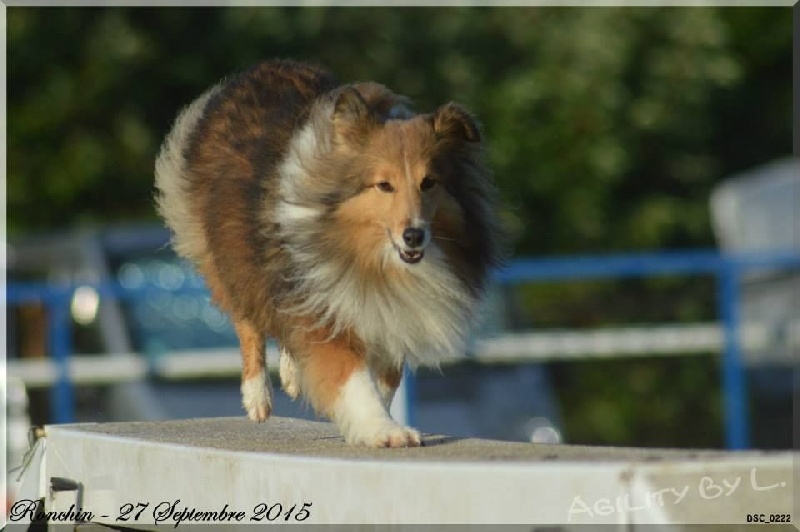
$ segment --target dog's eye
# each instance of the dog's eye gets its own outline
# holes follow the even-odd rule
[[[437,183],[435,179],[434,178],[429,176],[425,176],[422,180],[420,184],[420,189],[421,191],[425,191],[430,189],[434,187]]]
[[[389,182],[385,181],[381,181],[375,185],[380,191],[388,193],[394,191],[394,187]]]

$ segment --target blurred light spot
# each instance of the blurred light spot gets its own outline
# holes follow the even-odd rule
[[[202,277],[193,269],[187,269],[187,285],[194,288],[195,287],[202,288],[204,285],[204,281]]]
[[[99,306],[99,296],[97,292],[94,288],[87,286],[81,286],[76,289],[73,296],[71,304],[71,313],[75,321],[82,325],[86,325],[92,323],[96,318]]]
[[[557,444],[561,442],[561,437],[558,431],[554,428],[550,426],[542,426],[535,429],[531,435],[531,442],[536,443]]]
[[[197,317],[199,313],[199,303],[196,298],[184,296],[176,297],[172,305],[172,308],[176,318],[181,321],[188,321]]]
[[[157,271],[157,284],[163,288],[169,290],[176,290],[181,287],[185,279],[184,273],[178,266],[163,264]]]
[[[561,443],[562,439],[560,432],[555,428],[547,418],[541,417],[536,417],[529,420],[526,424],[527,433],[530,435],[529,438],[532,443],[558,444]]]
[[[135,264],[125,264],[120,268],[118,276],[119,282],[124,288],[133,289],[141,287],[144,281],[144,275],[141,268]]]
[[[225,317],[217,308],[210,306],[208,306],[202,310],[202,319],[208,326],[210,328],[216,331],[221,331],[225,329],[226,323]]]
[[[171,304],[174,298],[171,294],[162,292],[157,292],[147,297],[147,304],[157,310],[161,312],[166,311]]]

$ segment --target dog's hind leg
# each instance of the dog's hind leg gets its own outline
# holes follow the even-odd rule
[[[300,374],[296,362],[289,351],[285,347],[281,347],[280,352],[280,360],[279,371],[282,387],[289,397],[293,399],[297,399],[300,393]]]
[[[235,330],[239,339],[243,365],[241,388],[243,406],[251,420],[259,422],[265,421],[271,414],[272,408],[272,395],[271,384],[266,369],[266,334],[245,318],[233,319]],[[221,281],[213,262],[209,260],[200,265],[198,269],[204,276],[214,302],[224,311],[230,313],[232,307],[232,303]]]
[[[239,338],[243,364],[241,389],[243,405],[249,418],[254,421],[263,422],[272,414],[272,390],[266,366],[266,334],[245,320],[239,320],[234,323],[236,332]]]

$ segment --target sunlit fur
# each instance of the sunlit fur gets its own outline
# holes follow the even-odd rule
[[[434,226],[436,210],[443,202],[441,216],[458,216],[458,207],[442,188],[423,195],[417,184],[427,170],[419,155],[403,149],[403,136],[414,147],[422,120],[404,122],[387,122],[360,154],[341,154],[330,147],[329,129],[310,125],[298,133],[280,170],[281,179],[280,196],[274,216],[281,221],[280,236],[294,268],[286,274],[294,287],[280,311],[289,315],[312,316],[317,326],[328,326],[331,334],[337,335],[349,330],[366,344],[368,356],[389,357],[392,364],[399,365],[406,359],[412,364],[435,363],[444,355],[461,352],[476,293],[457,277],[437,240],[431,242],[421,263],[409,265],[399,261],[394,242],[402,242],[402,232],[408,221],[415,218]],[[326,175],[324,170],[342,163],[330,160],[338,158],[355,165],[356,175],[351,176],[356,194],[332,205],[326,205],[325,197],[339,189],[339,175]],[[389,181],[397,188],[394,193],[384,193],[370,185],[379,180]],[[413,171],[406,172],[407,158],[415,158]],[[459,235],[444,233],[437,237],[453,239]],[[320,108],[319,115],[325,116],[331,112]]]
[[[445,356],[461,353],[490,269],[499,259],[492,183],[483,159],[482,135],[475,118],[460,106],[446,103],[431,114],[415,114],[408,100],[371,81],[342,86],[323,69],[287,61],[265,62],[220,84],[196,100],[179,117],[160,154],[155,168],[159,211],[173,231],[176,251],[195,262],[206,278],[216,303],[231,316],[239,331],[251,331],[243,338],[244,380],[254,378],[264,363],[250,359],[264,354],[251,346],[260,333],[276,338],[285,353],[280,366],[285,387],[295,396],[300,391],[320,413],[334,418],[349,442],[381,446],[419,445],[419,438],[378,414],[398,384],[401,365],[435,365]],[[404,230],[416,228],[422,239],[404,241]],[[354,396],[371,403],[354,408]],[[243,387],[245,405],[254,400]]]
[[[188,199],[190,183],[186,176],[185,169],[186,164],[184,151],[189,141],[189,137],[195,129],[211,96],[217,92],[220,87],[216,86],[211,88],[189,105],[180,113],[157,158],[155,167],[156,181],[161,193],[157,197],[157,208],[169,227],[182,229],[174,232],[173,245],[177,253],[193,260],[199,260],[207,253],[201,220],[193,214]]]

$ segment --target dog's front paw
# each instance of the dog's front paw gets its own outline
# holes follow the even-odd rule
[[[351,444],[364,445],[369,447],[382,448],[417,447],[422,446],[422,440],[419,432],[414,429],[400,425],[391,420],[370,423],[365,426],[351,427],[345,437],[346,441]]]
[[[272,412],[272,395],[271,384],[263,371],[257,376],[243,381],[241,387],[242,399],[243,405],[247,413],[249,419],[258,422],[262,422],[269,418]]]

